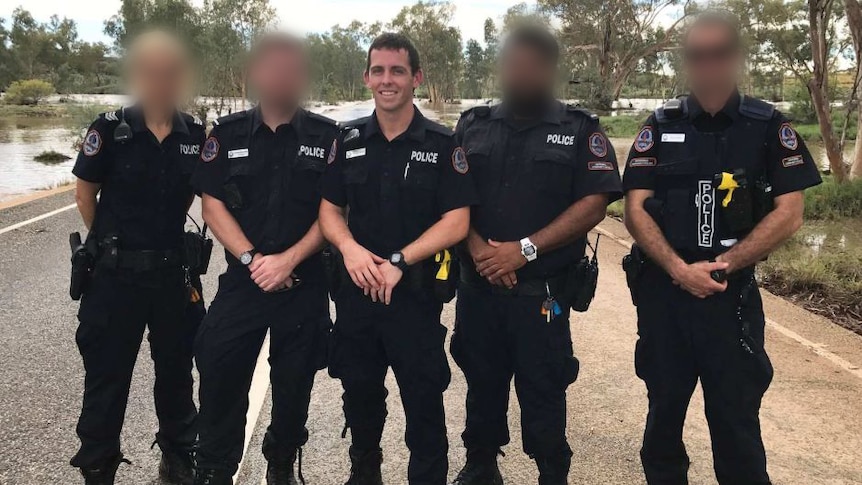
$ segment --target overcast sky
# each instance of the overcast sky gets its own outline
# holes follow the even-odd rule
[[[388,21],[404,6],[416,3],[410,0],[270,0],[277,10],[282,26],[300,33],[323,32],[336,24],[344,25],[355,19],[365,22]],[[16,7],[23,5],[37,20],[46,21],[52,14],[73,19],[77,22],[80,38],[91,42],[98,41],[112,43],[102,32],[104,21],[118,11],[121,0],[0,0],[0,17],[8,19]],[[454,0],[456,8],[454,24],[461,29],[463,41],[473,38],[482,41],[484,20],[488,17],[500,20],[508,8],[521,2],[517,0]],[[202,5],[203,0],[191,0],[193,4]],[[529,4],[535,4],[535,0],[525,0]]]

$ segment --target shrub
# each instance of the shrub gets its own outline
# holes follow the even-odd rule
[[[18,105],[35,105],[45,98],[51,95],[55,92],[54,86],[49,82],[38,79],[25,80],[15,81],[8,87],[5,99],[7,103]]]
[[[843,217],[855,218],[862,217],[862,179],[855,180],[840,184],[836,183],[831,177],[826,177],[823,184],[809,189],[805,191],[805,217],[812,219],[820,219],[831,220]]]

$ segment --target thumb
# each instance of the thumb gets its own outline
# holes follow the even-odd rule
[[[370,253],[373,261],[377,264],[380,264],[385,262],[388,261],[388,260],[381,257],[373,253]]]
[[[501,243],[493,240],[492,239],[488,239],[488,244],[493,247],[496,248],[500,247],[501,245]]]
[[[720,261],[717,261],[713,262],[708,262],[705,268],[709,271],[720,270],[724,270],[728,268],[730,263],[726,262]]]

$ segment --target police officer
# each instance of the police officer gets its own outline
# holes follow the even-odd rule
[[[737,86],[743,56],[736,22],[722,12],[708,12],[694,20],[683,37],[684,73],[690,84],[690,96],[671,101],[651,115],[632,145],[624,177],[627,226],[646,258],[636,265],[641,274],[631,282],[637,302],[639,339],[634,360],[638,376],[645,381],[650,401],[641,456],[646,478],[651,485],[687,485],[688,457],[681,437],[690,398],[699,378],[703,388],[706,415],[711,433],[715,472],[720,485],[770,484],[758,418],[761,399],[774,373],[764,348],[764,316],[753,267],[801,227],[803,212],[803,189],[820,183],[819,173],[806,146],[784,117],[767,103],[738,93]]]
[[[382,34],[371,43],[364,79],[376,102],[373,115],[345,124],[337,153],[325,176],[320,222],[325,235],[343,257],[345,282],[336,293],[337,318],[330,374],[342,380],[345,417],[352,436],[350,485],[381,485],[381,437],[387,412],[385,401],[388,392],[383,383],[389,366],[393,368],[399,386],[407,422],[406,443],[411,453],[407,481],[411,485],[444,485],[448,474],[447,441],[442,395],[451,377],[443,346],[446,330],[440,323],[443,297],[436,297],[435,281],[452,278],[446,249],[465,238],[469,225],[469,206],[477,201],[464,152],[455,143],[453,132],[425,118],[413,104],[413,93],[423,80],[417,51],[407,38],[398,34]]]
[[[455,132],[471,160],[481,204],[472,209],[472,225],[462,262],[461,280],[451,352],[468,382],[466,427],[462,435],[468,460],[454,482],[458,485],[503,484],[495,457],[509,440],[507,413],[510,384],[513,377],[522,413],[523,448],[538,463],[540,485],[565,484],[572,453],[566,440],[566,388],[577,379],[578,363],[573,354],[569,324],[569,312],[574,284],[570,282],[575,264],[584,256],[588,231],[604,218],[607,204],[622,195],[615,154],[594,114],[560,103],[553,98],[560,49],[552,34],[539,26],[523,26],[511,32],[505,41],[501,56],[502,104],[493,107],[479,106],[464,113]]]
[[[288,34],[272,33],[263,37],[252,51],[248,67],[250,85],[259,99],[258,107],[219,119],[203,146],[193,182],[203,194],[203,217],[226,250],[227,271],[220,276],[218,292],[202,325],[194,348],[200,376],[200,428],[196,483],[211,485],[230,484],[242,456],[249,389],[257,359],[269,329],[273,415],[263,443],[269,485],[296,484],[295,462],[309,436],[305,426],[315,372],[325,366],[327,338],[331,328],[326,284],[321,255],[324,241],[317,222],[321,179],[338,131],[334,122],[299,107],[306,88],[307,68],[303,43]]]
[[[149,341],[155,368],[155,403],[160,428],[155,438],[162,451],[160,475],[168,483],[192,483],[192,453],[196,436],[195,422],[197,413],[192,397],[192,344],[199,320],[189,307],[192,290],[184,274],[182,252],[185,215],[195,195],[189,181],[205,136],[203,125],[192,117],[178,112],[176,107],[185,94],[189,63],[184,48],[176,39],[163,32],[151,32],[138,38],[128,52],[128,75],[138,103],[132,107],[104,113],[89,128],[73,171],[77,178],[76,202],[92,241],[98,244],[94,275],[83,298],[78,315],[80,322],[76,337],[86,373],[82,412],[76,429],[82,445],[70,463],[81,470],[87,484],[112,484],[118,467],[124,459],[120,449],[120,437],[133,370],[145,328],[149,328]]]

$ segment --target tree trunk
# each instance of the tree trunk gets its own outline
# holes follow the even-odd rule
[[[857,67],[857,76],[860,71],[858,67],[862,53],[862,7],[857,0],[844,0],[844,3],[848,26],[852,36]],[[862,110],[857,104],[857,118],[858,122],[856,140],[854,155],[849,174],[850,179],[862,178]],[[857,92],[855,98],[859,100],[859,83],[857,82],[856,86]]]

